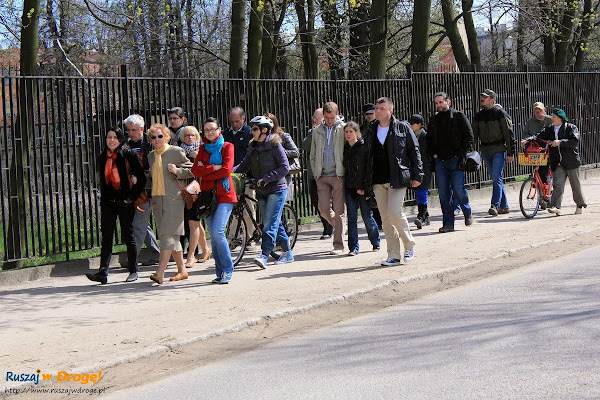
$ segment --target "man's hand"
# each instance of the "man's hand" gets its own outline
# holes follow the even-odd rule
[[[131,177],[131,181],[132,185],[135,185],[137,182],[137,177],[132,175]]]
[[[363,190],[358,189],[357,192],[359,195],[364,195],[365,193],[365,191]]]
[[[416,180],[412,180],[412,187],[417,187],[422,183]]]
[[[507,161],[508,163],[512,163],[514,161],[515,157],[513,156],[507,156]]]
[[[560,145],[560,140],[555,140],[551,142],[551,146],[554,147],[559,147]]]
[[[433,158],[437,158],[438,157],[437,154],[433,154]]]
[[[522,148],[524,148],[527,144],[528,141],[524,139],[520,142]]]

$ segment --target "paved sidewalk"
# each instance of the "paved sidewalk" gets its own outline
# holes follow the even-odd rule
[[[189,280],[153,285],[148,278],[154,268],[142,267],[139,280],[131,284],[122,283],[128,274],[124,269],[113,270],[108,286],[91,283],[83,276],[48,278],[1,288],[0,336],[3,340],[0,355],[0,369],[31,373],[37,369],[54,373],[59,370],[88,370],[121,362],[183,342],[242,326],[257,318],[298,307],[304,307],[339,295],[377,286],[383,282],[459,266],[529,244],[562,238],[582,231],[593,231],[600,237],[600,177],[593,177],[582,182],[588,206],[582,215],[572,215],[575,208],[568,183],[564,195],[563,216],[556,217],[544,211],[531,220],[526,220],[519,211],[517,187],[509,190],[510,214],[493,218],[488,215],[489,195],[472,201],[475,219],[473,226],[465,228],[462,216],[458,217],[455,233],[443,234],[436,233],[442,222],[440,209],[432,209],[432,225],[412,232],[416,238],[415,259],[408,264],[395,267],[381,267],[379,263],[386,258],[384,239],[381,252],[372,252],[364,228],[360,232],[361,253],[356,257],[330,256],[331,242],[318,240],[319,231],[301,232],[296,246],[294,263],[277,266],[270,263],[265,271],[250,263],[252,254],[237,267],[230,285],[213,285],[214,261],[191,268]],[[167,279],[176,272],[172,265],[167,271]],[[414,214],[408,217],[412,224]]]

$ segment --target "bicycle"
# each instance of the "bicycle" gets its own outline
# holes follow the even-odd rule
[[[252,188],[256,188],[256,181],[248,179],[244,174],[231,174],[234,179],[235,189],[238,196],[238,202],[234,205],[230,216],[226,226],[226,236],[228,240],[230,251],[234,266],[240,262],[244,255],[248,241],[253,241],[258,244],[262,237],[262,228],[260,223],[253,216],[252,208],[258,200],[246,194],[245,189],[246,185]],[[293,249],[296,243],[299,223],[296,211],[287,202],[283,207],[281,218],[282,223],[290,241],[290,248]],[[248,215],[255,229],[252,237],[248,237],[246,223],[244,217],[244,212]],[[279,259],[280,254],[273,250],[270,255],[275,259]]]
[[[521,186],[519,198],[520,208],[523,215],[528,219],[534,218],[540,208],[545,209],[550,201],[552,193],[552,175],[551,170],[548,170],[548,176],[547,183],[543,183],[538,171],[540,165],[547,165],[548,159],[549,146],[546,143],[546,148],[544,152],[530,153],[519,153],[519,165],[530,165],[535,167],[531,176],[524,181]]]

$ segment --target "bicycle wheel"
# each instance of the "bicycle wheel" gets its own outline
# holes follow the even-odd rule
[[[290,245],[290,249],[293,249],[296,243],[298,228],[298,221],[296,213],[292,207],[286,203],[283,208],[281,218],[281,222],[288,236]],[[271,252],[271,256],[276,260],[279,260],[281,248],[278,245],[275,250]]]
[[[520,208],[523,215],[528,219],[533,218],[536,214],[539,208],[540,204],[540,198],[541,194],[535,179],[532,176],[524,181],[521,187],[519,200],[520,204]]]
[[[226,234],[233,263],[234,266],[238,264],[242,258],[246,247],[247,233],[245,221],[237,215],[231,214],[226,227]]]

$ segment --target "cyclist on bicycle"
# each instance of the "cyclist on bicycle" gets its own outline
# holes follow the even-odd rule
[[[281,264],[294,261],[293,255],[290,248],[289,240],[281,221],[282,210],[286,199],[287,187],[286,176],[289,170],[289,164],[283,148],[281,136],[271,133],[274,125],[270,119],[263,116],[256,116],[250,122],[253,137],[245,157],[241,163],[234,168],[234,172],[241,173],[252,171],[252,175],[256,180],[256,196],[264,225],[261,243],[261,254],[254,258],[253,262],[262,269],[266,268],[269,256],[277,244],[284,252],[274,264]]]

